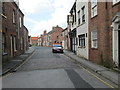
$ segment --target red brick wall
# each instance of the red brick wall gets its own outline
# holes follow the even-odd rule
[[[62,33],[63,29],[60,27],[54,27],[51,34],[51,42],[52,40],[51,46],[54,42],[55,44],[55,41],[59,43],[62,43],[63,37],[62,38]]]
[[[2,8],[4,11],[4,15],[8,17],[5,19],[6,18],[2,18],[2,30],[6,37],[6,48],[8,55],[9,58],[11,56],[11,43],[10,36],[12,36],[12,39],[15,35],[16,39],[16,46],[17,50],[15,53],[14,46],[12,48],[13,48],[12,52],[13,50],[13,57],[18,55],[22,53],[23,53],[24,50],[20,50],[19,46],[20,48],[20,39],[18,37],[18,32],[17,31],[19,23],[18,21],[19,17],[20,14],[22,18],[24,17],[23,13],[22,13],[14,2],[3,2],[2,5],[3,3],[3,8]],[[14,9],[15,13],[15,23],[13,23],[12,13]],[[22,25],[22,28],[20,30],[20,37],[23,37],[24,33],[23,35],[23,29],[24,29]],[[14,45],[14,41],[12,41],[13,46]],[[17,14],[17,10],[19,10],[18,12]]]
[[[99,64],[102,64],[107,66],[111,66],[113,65],[112,58],[112,27],[111,29],[112,20],[113,16],[117,13],[116,12],[120,11],[120,4],[115,6],[112,5],[112,2],[98,2],[98,15],[96,17],[92,18],[91,17],[91,3],[89,3],[89,58],[90,60]],[[92,49],[91,46],[91,31],[95,29],[97,29],[98,35],[98,48],[96,49]],[[106,5],[107,3],[107,7]]]

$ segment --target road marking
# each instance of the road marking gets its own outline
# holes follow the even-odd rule
[[[81,65],[77,64],[80,68],[84,69],[86,71],[90,74],[111,88],[113,88],[114,90],[118,90],[115,87],[103,80],[97,76],[95,74],[89,71],[86,68],[82,67]],[[65,55],[66,57],[70,58],[70,60],[72,60],[73,61],[74,59],[71,58],[69,56]],[[76,61],[76,60],[75,60]]]
[[[84,80],[82,79],[84,78],[80,77],[80,75],[72,69],[65,69],[66,72],[68,76],[72,82],[75,88],[91,88],[89,89],[94,90],[92,86]]]
[[[83,67],[79,65],[77,65],[86,71],[93,76],[105,84],[111,88],[114,88],[112,89],[117,90],[115,87],[103,80],[97,76],[93,73],[89,71]]]

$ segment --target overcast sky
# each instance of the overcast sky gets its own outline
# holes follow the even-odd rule
[[[43,33],[44,30],[50,31],[52,28],[52,26],[54,26],[58,25],[62,27],[63,29],[67,27],[67,23],[66,25],[67,19],[67,15],[68,15],[70,10],[72,7],[75,0],[19,0],[19,4],[21,9],[23,12],[25,16],[24,19],[24,23],[26,27],[27,27],[29,31],[29,35],[33,36],[37,36]]]

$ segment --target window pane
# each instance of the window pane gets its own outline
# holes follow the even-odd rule
[[[97,48],[97,31],[92,31],[91,34],[92,44],[92,48]]]
[[[94,16],[98,15],[97,14],[97,5],[94,9]]]
[[[85,45],[85,34],[77,36],[79,37],[79,46],[84,47]]]
[[[15,23],[15,11],[13,9],[13,23]]]
[[[93,8],[96,4],[97,6],[97,0],[91,0],[91,5]]]
[[[92,0],[91,3],[91,17],[93,17],[97,15],[97,0]]]

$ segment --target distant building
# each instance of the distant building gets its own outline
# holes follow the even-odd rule
[[[38,39],[38,46],[42,46],[42,34]]]
[[[29,46],[28,33],[29,33],[27,28],[24,26],[24,51],[27,51]]]
[[[42,45],[40,46],[45,46],[50,47],[54,44],[52,43],[61,43],[62,45],[63,36],[62,38],[62,33],[63,29],[57,25],[56,27],[53,27],[51,31],[47,33],[46,29],[45,32],[44,30],[42,37],[41,35],[41,39]]]
[[[38,46],[38,38],[40,37],[30,37],[30,44],[33,46]]]
[[[68,49],[68,33],[67,28],[62,31],[62,36],[63,38],[62,43],[63,49]]]
[[[62,38],[62,33],[63,29],[61,27],[57,26],[55,27],[53,27],[51,32],[50,35],[51,45],[52,47],[53,43],[61,43],[62,45],[63,36]]]
[[[42,40],[43,38],[43,46],[48,46],[47,44],[48,42],[47,37],[47,33],[46,29],[43,33]]]

